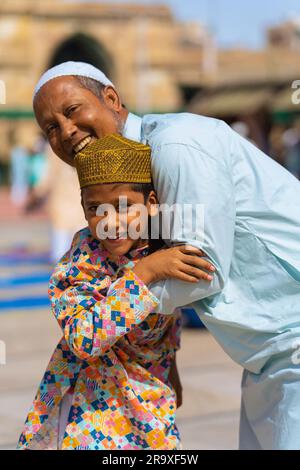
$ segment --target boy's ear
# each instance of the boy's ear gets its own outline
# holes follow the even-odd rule
[[[156,216],[158,213],[158,200],[155,191],[152,190],[149,195],[148,198],[148,203],[149,215],[152,216]]]
[[[157,196],[154,190],[151,190],[148,197],[148,201],[152,204],[158,204],[158,201]]]

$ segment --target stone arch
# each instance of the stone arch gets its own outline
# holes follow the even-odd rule
[[[69,60],[80,61],[86,62],[91,64],[103,71],[109,79],[114,80],[114,66],[112,58],[104,46],[91,36],[83,33],[79,32],[64,40],[56,49],[52,55],[48,64],[49,68]]]

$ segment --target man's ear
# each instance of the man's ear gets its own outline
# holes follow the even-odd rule
[[[120,96],[116,90],[111,86],[105,86],[101,91],[103,98],[104,101],[107,106],[117,112],[118,112],[123,109],[122,106],[122,102]]]

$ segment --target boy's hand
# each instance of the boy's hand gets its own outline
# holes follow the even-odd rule
[[[139,261],[133,269],[137,276],[141,278],[147,285],[153,282],[166,279],[173,278],[188,282],[197,282],[201,279],[205,280],[209,282],[213,279],[212,274],[215,270],[214,266],[208,261],[202,258],[206,255],[202,251],[192,246],[186,245],[181,245],[163,249],[149,255]]]

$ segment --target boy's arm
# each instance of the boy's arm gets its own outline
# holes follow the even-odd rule
[[[103,276],[101,280],[96,278],[95,267],[88,262],[81,262],[74,266],[63,258],[58,264],[50,280],[49,296],[54,314],[62,330],[72,352],[81,359],[85,360],[102,355],[120,338],[145,320],[147,316],[157,308],[158,300],[148,289],[146,285],[132,270],[126,270],[125,274],[112,284],[109,276]],[[105,295],[103,289],[109,287]]]

